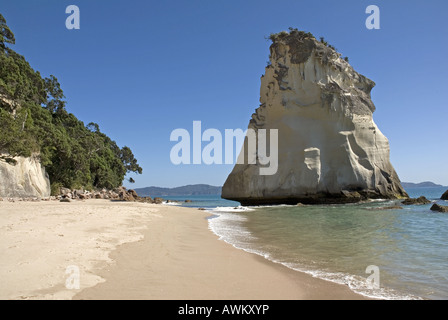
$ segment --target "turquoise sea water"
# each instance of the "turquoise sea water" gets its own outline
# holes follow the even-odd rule
[[[308,273],[314,276],[347,285],[354,291],[370,297],[390,299],[448,299],[448,214],[439,213],[430,211],[431,204],[419,206],[403,206],[403,210],[379,210],[384,206],[399,205],[399,201],[378,201],[359,204],[340,205],[241,207],[237,203],[221,199],[217,196],[186,196],[175,200],[189,199],[193,201],[182,205],[208,208],[214,215],[209,220],[210,229],[222,239],[238,248],[261,255],[268,259],[285,265],[290,268]],[[448,201],[438,200],[447,188],[420,188],[407,190],[411,197],[425,196],[432,201],[448,206]],[[366,268],[373,265],[379,268],[379,288],[375,288],[366,280],[370,273],[366,273]]]

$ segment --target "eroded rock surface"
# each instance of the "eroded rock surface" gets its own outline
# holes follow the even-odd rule
[[[333,203],[354,202],[371,198],[406,198],[407,196],[390,161],[390,153],[389,142],[373,121],[372,115],[375,110],[370,94],[375,82],[358,73],[333,49],[302,32],[293,31],[289,33],[283,33],[273,39],[273,43],[270,48],[270,63],[261,79],[260,106],[252,116],[248,127],[256,132],[260,129],[278,129],[278,171],[272,175],[259,175],[260,164],[236,164],[223,186],[222,197],[228,199],[239,201],[244,205],[271,204],[290,203]]]

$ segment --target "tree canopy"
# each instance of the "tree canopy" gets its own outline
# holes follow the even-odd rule
[[[0,14],[0,46],[3,47],[5,46],[5,43],[14,44],[15,44],[15,39],[14,35],[7,25],[6,26],[6,21],[2,14]]]
[[[90,122],[87,126],[72,114],[67,112],[65,108],[66,103],[63,91],[58,80],[54,75],[44,78],[28,64],[25,58],[11,49],[9,45],[15,44],[14,33],[7,27],[5,18],[0,13],[0,161],[14,162],[13,157],[39,155],[42,163],[47,169],[54,190],[61,186],[69,188],[115,188],[121,185],[127,173],[136,173],[141,174],[142,170],[129,147],[120,148],[116,143],[105,134],[101,132],[98,124]]]

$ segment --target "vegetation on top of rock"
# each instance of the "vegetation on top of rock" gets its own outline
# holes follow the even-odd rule
[[[0,13],[0,45],[3,49],[5,47],[4,43],[13,44],[15,44],[15,39],[14,35],[8,26],[7,26],[5,18]]]
[[[300,31],[296,28],[289,27],[289,32],[287,31],[282,31],[278,33],[271,33],[269,37],[268,37],[271,41],[275,43],[276,41],[284,39],[290,36],[291,36],[304,39],[305,38],[315,39],[314,35],[310,32]]]
[[[286,41],[289,39],[293,38],[302,40],[307,39],[312,39],[317,41],[321,43],[327,47],[337,52],[337,49],[326,41],[324,37],[320,37],[318,41],[313,34],[309,32],[301,31],[296,28],[289,27],[288,31],[282,31],[278,33],[271,33],[268,39],[270,39],[273,43],[274,44],[279,41]],[[347,57],[342,58],[347,62],[349,62],[349,58]],[[270,63],[268,63],[269,67]]]
[[[51,75],[47,78],[43,78],[38,71],[33,70],[24,57],[7,46],[15,43],[15,36],[7,26],[4,18],[0,13],[0,156],[0,160],[14,163],[14,157],[19,156],[29,157],[33,154],[39,154],[42,165],[46,167],[52,186],[52,190],[57,190],[62,186],[70,188],[105,188],[112,189],[120,186],[126,174],[130,172],[142,174],[142,169],[138,164],[130,148],[126,147],[121,148],[105,134],[100,131],[98,124],[91,123],[86,126],[72,114],[67,112],[65,108],[66,103],[63,91],[56,77]]]

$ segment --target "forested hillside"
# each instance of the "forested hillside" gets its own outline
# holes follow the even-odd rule
[[[62,186],[69,188],[114,188],[120,186],[126,174],[130,172],[142,173],[142,169],[138,164],[130,148],[126,147],[121,148],[111,139],[99,130],[99,124],[93,123],[86,125],[72,114],[67,112],[65,108],[66,103],[63,91],[56,77],[52,75],[45,78],[31,67],[24,57],[10,48],[16,43],[14,35],[7,25],[4,18],[0,13],[0,161],[14,162],[13,156],[30,156],[35,153],[41,158],[41,162],[48,172],[52,186],[52,191]],[[77,110],[75,105],[72,109]]]

